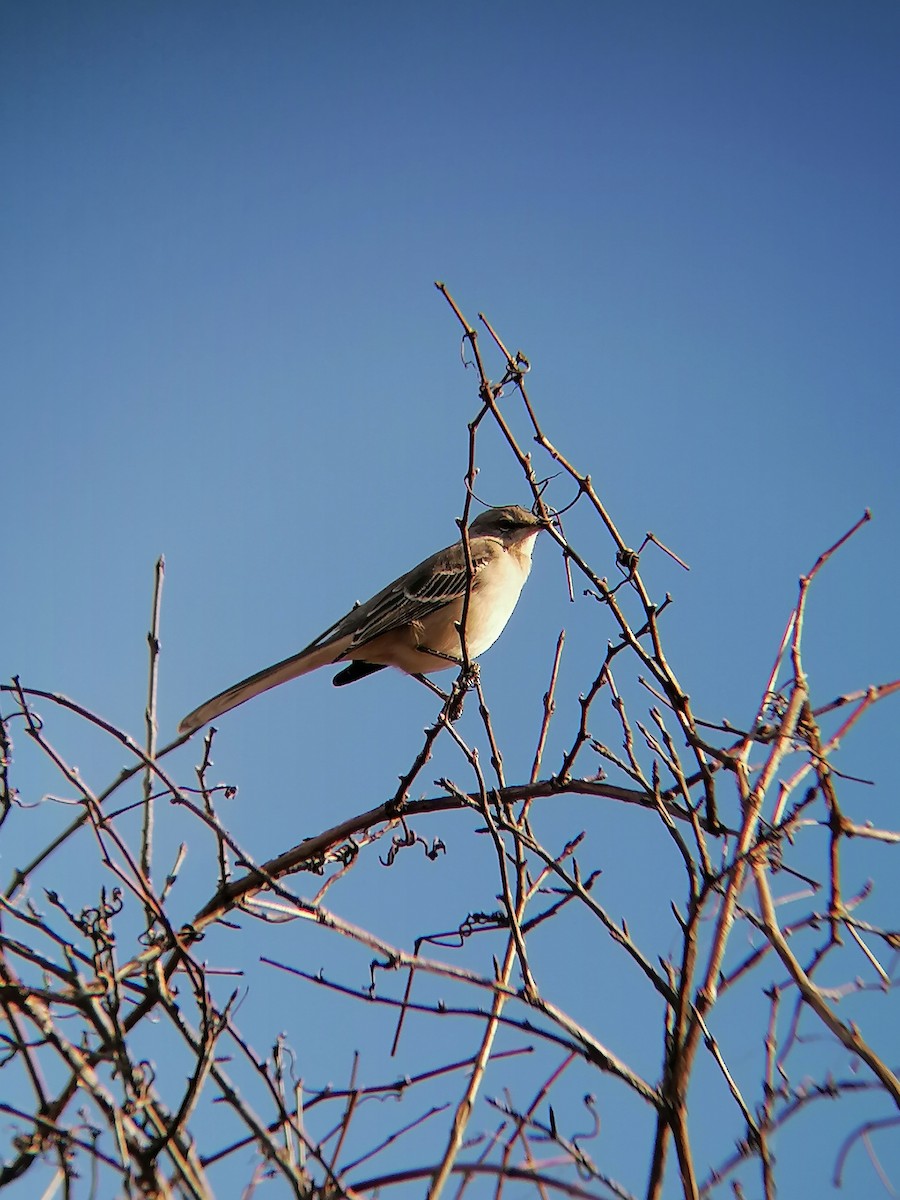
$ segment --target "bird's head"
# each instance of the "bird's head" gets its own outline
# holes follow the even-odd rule
[[[543,530],[549,527],[549,521],[518,505],[509,505],[490,509],[478,515],[469,525],[469,536],[494,537],[508,545],[519,543],[530,539]]]

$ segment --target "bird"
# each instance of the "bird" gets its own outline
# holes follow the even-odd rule
[[[463,640],[460,629],[470,576],[463,539],[427,558],[365,602],[359,603],[299,652],[240,681],[193,710],[179,723],[178,734],[189,734],[250,699],[282,683],[328,665],[349,663],[333,677],[334,686],[344,686],[391,666],[415,676],[463,665]],[[475,659],[495,643],[511,616],[529,574],[536,535],[550,526],[550,521],[516,504],[488,509],[474,518],[467,530],[471,570],[471,591],[466,615],[465,650],[467,659]]]

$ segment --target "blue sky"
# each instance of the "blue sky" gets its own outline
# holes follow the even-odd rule
[[[457,324],[432,284],[442,278],[470,317],[480,310],[533,361],[530,390],[550,436],[592,479],[632,545],[650,528],[692,565],[687,576],[662,557],[646,561],[650,584],[677,597],[668,628],[673,661],[702,716],[750,719],[803,570],[870,505],[876,518],[823,574],[808,614],[807,664],[816,701],[897,675],[898,417],[900,11],[894,3],[826,3],[345,5],[208,3],[6,5],[0,13],[0,159],[3,163],[0,319],[7,579],[2,598],[2,673],[66,694],[140,735],[153,561],[166,554],[160,717],[164,742],[186,710],[236,679],[299,648],[350,606],[453,537],[477,392],[459,357]],[[215,769],[242,789],[228,820],[253,853],[263,858],[334,820],[382,801],[415,753],[434,706],[416,685],[384,675],[335,693],[325,673],[273,693],[221,721]],[[559,628],[569,631],[559,745],[597,651],[611,634],[590,602],[569,605],[557,556],[547,542],[507,634],[483,662],[515,779],[527,775],[539,702]],[[848,739],[841,766],[880,785],[852,799],[855,815],[894,825],[896,703]],[[437,892],[436,911],[392,932],[400,940],[460,919],[435,868],[384,872],[372,862],[347,882],[347,911]],[[598,856],[624,911],[643,911],[628,877],[661,846],[643,822],[602,811],[617,852]],[[512,461],[489,432],[479,441],[480,492],[493,503],[529,500]],[[97,783],[120,766],[119,753],[66,727],[67,748]],[[591,523],[575,514],[570,529],[609,575],[615,565]],[[422,831],[458,838],[456,866],[468,852],[462,825]],[[565,830],[598,816],[575,805],[558,819]],[[562,480],[548,494],[560,506],[572,496]],[[178,767],[187,779],[197,753],[190,747]],[[351,754],[333,749],[352,729]],[[34,789],[51,788],[35,764]]]

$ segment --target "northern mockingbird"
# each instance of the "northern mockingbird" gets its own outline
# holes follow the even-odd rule
[[[217,717],[272,687],[326,665],[349,661],[349,665],[335,675],[332,683],[341,687],[391,665],[413,675],[429,673],[462,664],[462,640],[460,630],[469,577],[462,540],[434,554],[367,601],[356,606],[300,652],[245,679],[204,703],[181,720],[178,733],[192,732]],[[494,644],[510,618],[529,573],[535,536],[550,523],[517,505],[490,509],[476,517],[467,528],[472,570],[470,598],[466,616],[465,649],[471,660]]]

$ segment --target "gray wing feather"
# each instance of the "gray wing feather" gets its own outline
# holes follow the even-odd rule
[[[403,582],[399,581],[371,602],[371,609],[364,615],[360,614],[360,624],[353,634],[353,645],[356,649],[384,634],[422,620],[431,613],[465,596],[468,575],[465,565],[458,566],[454,564],[444,569],[433,568]],[[481,557],[473,559],[473,587],[477,576],[487,559]]]
[[[308,646],[301,654],[351,635],[351,647],[356,649],[384,634],[422,620],[431,613],[465,595],[468,575],[459,546],[450,547],[422,563],[410,573],[397,579],[368,601],[355,607]],[[489,554],[479,553],[472,546],[473,587],[477,582],[477,576],[489,558]]]

